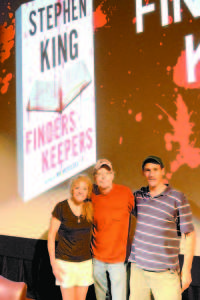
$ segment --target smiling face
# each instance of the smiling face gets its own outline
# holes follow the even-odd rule
[[[164,171],[165,173],[164,168],[160,168],[162,167],[158,164],[150,163],[146,163],[143,170],[143,175],[144,175],[148,183],[150,189],[154,189],[159,187],[163,185],[164,184],[163,181]]]
[[[74,183],[72,191],[72,197],[75,202],[80,203],[84,201],[88,196],[89,190],[88,184],[84,181],[79,181],[75,183]]]
[[[114,175],[113,171],[108,169],[109,168],[103,167],[97,171],[95,175],[95,179],[100,191],[103,193],[107,193],[108,192],[112,189],[112,185],[114,177]]]

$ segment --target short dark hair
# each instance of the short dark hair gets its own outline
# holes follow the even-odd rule
[[[151,163],[155,164],[160,165],[161,169],[165,167],[164,166],[163,162],[161,158],[153,155],[149,155],[151,156],[146,157],[143,162],[142,165],[142,170],[144,170],[144,168],[147,163]]]

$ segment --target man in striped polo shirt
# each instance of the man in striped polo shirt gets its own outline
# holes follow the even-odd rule
[[[184,194],[165,184],[163,179],[164,173],[164,166],[161,158],[154,156],[148,156],[143,162],[142,166],[143,174],[149,185],[135,192],[135,208],[134,213],[137,218],[137,222],[135,234],[131,249],[131,253],[129,259],[131,263],[130,292],[130,300],[149,300],[151,291],[155,300],[181,300],[181,293],[191,284],[191,269],[195,244],[195,234],[192,222],[192,216],[189,203]],[[178,253],[179,255],[180,236],[182,233],[185,237],[185,245],[184,262],[181,274],[181,285],[180,283],[179,266]]]

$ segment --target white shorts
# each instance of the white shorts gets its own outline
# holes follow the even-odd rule
[[[60,281],[56,279],[56,285],[62,286],[64,288],[69,288],[75,286],[88,286],[94,283],[93,276],[93,272],[92,259],[86,261],[80,262],[71,262],[58,259],[56,260],[64,271],[63,277],[61,283]]]

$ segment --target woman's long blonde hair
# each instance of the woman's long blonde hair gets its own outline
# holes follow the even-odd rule
[[[87,198],[88,199],[84,200],[82,208],[82,215],[88,222],[92,222],[93,220],[93,209],[91,199],[91,197],[93,186],[91,179],[86,175],[82,175],[84,174],[80,175],[79,175],[73,178],[70,185],[70,191],[72,198],[73,196],[73,192],[75,185],[76,185],[80,182],[84,182],[87,184],[88,188],[88,193]]]

